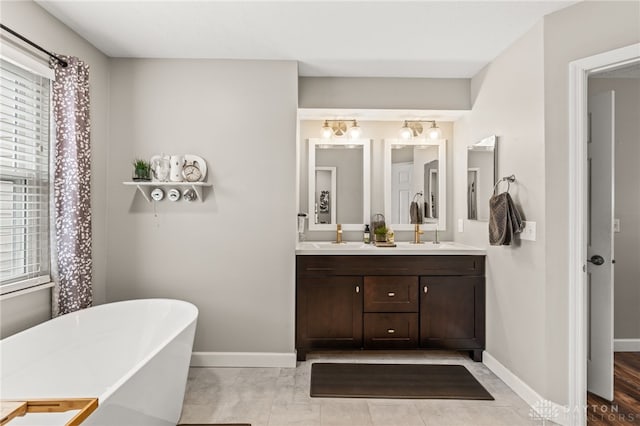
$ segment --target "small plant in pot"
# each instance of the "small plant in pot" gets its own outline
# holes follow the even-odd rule
[[[144,160],[140,159],[133,160],[134,172],[133,181],[151,181],[151,167],[150,163]]]
[[[374,229],[375,242],[386,242],[387,238],[387,231],[388,231],[386,226],[380,226]]]

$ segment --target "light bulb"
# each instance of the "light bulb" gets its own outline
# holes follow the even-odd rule
[[[442,133],[441,129],[437,126],[435,121],[433,121],[431,126],[428,131],[428,137],[433,140],[440,139],[442,135]]]
[[[413,131],[412,130],[409,126],[407,121],[404,121],[403,127],[401,128],[400,133],[401,138],[406,140],[411,139],[413,135]]]
[[[362,133],[362,128],[358,125],[356,120],[354,120],[352,126],[349,130],[349,132],[351,139],[359,139]]]
[[[325,121],[321,129],[321,132],[322,138],[327,139],[331,138],[333,136],[333,132],[332,128],[328,125],[328,121],[325,120]]]

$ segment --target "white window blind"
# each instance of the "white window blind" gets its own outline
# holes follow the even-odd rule
[[[0,295],[50,281],[50,248],[49,219],[50,205],[49,158],[50,134],[50,80],[0,58]]]

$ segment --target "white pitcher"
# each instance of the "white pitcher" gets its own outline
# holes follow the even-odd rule
[[[172,155],[170,158],[170,180],[174,182],[178,182],[183,181],[183,171],[185,160],[183,155]]]

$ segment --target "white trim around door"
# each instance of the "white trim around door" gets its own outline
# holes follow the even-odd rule
[[[619,67],[627,63],[637,61],[640,57],[640,43],[570,62],[569,67],[569,178],[568,183],[569,205],[569,272],[569,359],[569,424],[579,426],[586,424],[587,354],[587,305],[586,282],[586,213],[587,201],[586,192],[587,174],[586,170],[587,158],[586,146],[587,128],[587,87],[588,77],[591,73]]]

